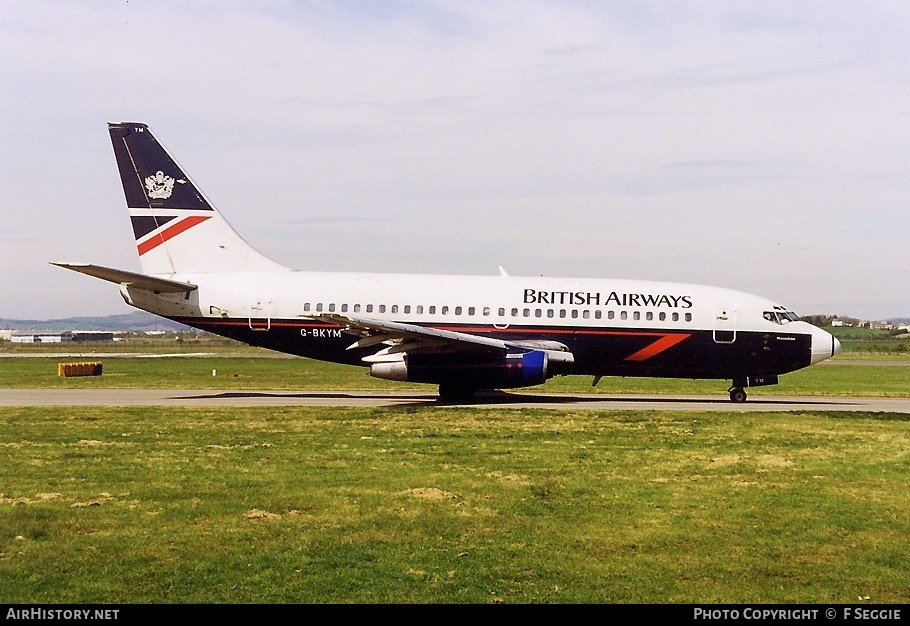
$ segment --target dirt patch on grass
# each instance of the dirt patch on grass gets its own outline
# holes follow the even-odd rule
[[[437,488],[416,488],[405,491],[405,493],[414,497],[435,501],[458,498],[455,494],[441,490]]]
[[[282,516],[279,514],[269,512],[257,509],[253,509],[246,512],[244,516],[247,519],[253,520],[268,519],[280,519]]]

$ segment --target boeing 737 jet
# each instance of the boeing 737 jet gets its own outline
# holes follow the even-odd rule
[[[263,256],[236,233],[143,123],[109,123],[109,131],[122,183],[142,273],[89,264],[54,263],[116,284],[128,304],[190,326],[283,353],[366,367],[372,376],[384,379],[436,384],[443,400],[469,399],[477,390],[530,387],[560,375],[589,375],[596,383],[604,376],[650,377],[730,380],[730,400],[744,403],[747,387],[776,384],[780,376],[826,359],[838,352],[839,342],[830,334],[801,320],[786,307],[763,297],[717,287],[652,281],[508,276],[505,271],[489,276],[317,272],[293,270]]]

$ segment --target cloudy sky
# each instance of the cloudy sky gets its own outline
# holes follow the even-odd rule
[[[910,3],[898,2],[437,1],[288,1],[0,0],[0,317],[41,319],[129,312],[114,286],[48,265],[49,261],[82,261],[134,270],[139,267],[105,122],[145,121],[242,236],[268,256],[299,269],[495,274],[500,264],[512,274],[634,278],[714,284],[770,296],[802,314],[825,313],[874,318],[910,315]]]

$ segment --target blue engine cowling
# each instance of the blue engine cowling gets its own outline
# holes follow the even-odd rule
[[[370,376],[390,380],[438,384],[454,382],[480,389],[494,389],[524,387],[537,385],[546,381],[548,377],[548,356],[545,351],[536,350],[524,353],[508,354],[504,358],[488,361],[477,361],[476,356],[462,355],[408,355],[403,360],[372,364],[370,371]]]

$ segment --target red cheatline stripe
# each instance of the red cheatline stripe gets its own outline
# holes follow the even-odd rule
[[[531,331],[535,332],[543,332],[547,334],[598,335],[659,337],[658,339],[644,348],[625,358],[626,361],[644,361],[651,358],[672,347],[690,337],[691,333],[667,333],[643,331],[618,331],[584,330],[576,328],[566,329],[557,329],[549,328],[545,331]],[[466,332],[486,331],[487,329],[476,328],[468,329],[456,327],[436,327],[443,329]],[[497,329],[497,332],[504,332],[527,333],[528,329]]]
[[[667,334],[643,349],[625,358],[626,361],[645,361],[670,348],[680,342],[688,338],[690,334]]]
[[[164,243],[168,240],[196,225],[210,218],[212,216],[192,216],[184,219],[155,235],[137,246],[138,252],[140,256],[147,252]]]
[[[634,361],[639,362],[647,360],[665,351],[690,337],[692,333],[666,333],[646,331],[615,331],[581,330],[577,329],[549,329],[545,330],[509,329],[505,332],[524,333],[557,334],[599,335],[646,337],[658,337],[655,341],[624,359],[626,361]],[[492,332],[504,332],[502,328],[492,331],[488,328],[480,327],[460,327],[430,326],[434,328],[465,332],[487,333]],[[330,324],[283,323],[272,321],[271,326],[326,328],[339,328],[342,326]],[[220,326],[246,326],[248,321],[234,321],[212,320],[205,319],[209,324]],[[189,323],[200,320],[191,318]]]

